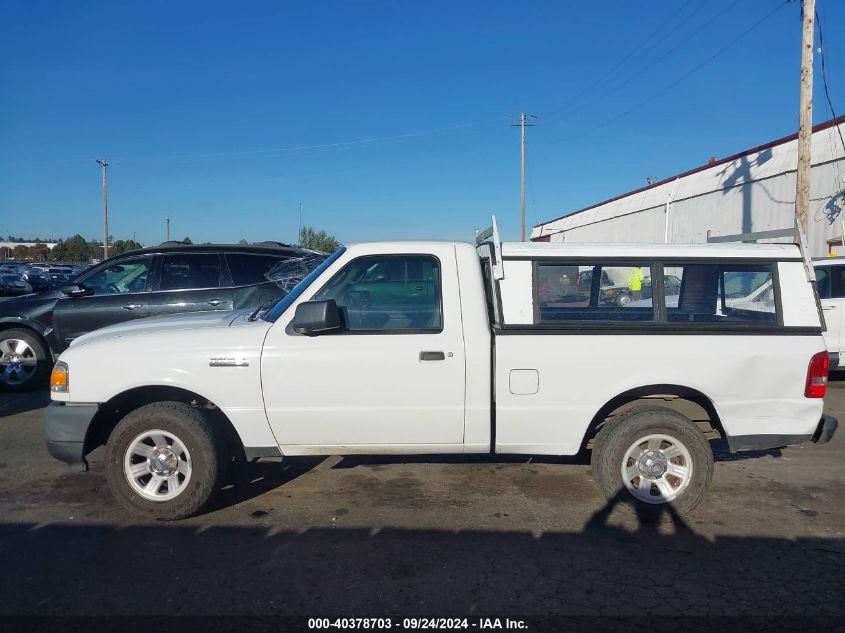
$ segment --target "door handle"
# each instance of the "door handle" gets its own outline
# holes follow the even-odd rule
[[[217,306],[226,304],[229,302],[226,300],[222,300],[218,298],[213,299],[207,302],[207,304],[212,306],[217,307]]]
[[[445,353],[441,351],[421,351],[419,355],[420,361],[440,361],[445,360]]]
[[[836,309],[836,306],[823,306],[823,311],[832,310]]]
[[[122,306],[123,309],[132,311],[142,307],[144,306],[141,304],[132,303],[128,303]]]

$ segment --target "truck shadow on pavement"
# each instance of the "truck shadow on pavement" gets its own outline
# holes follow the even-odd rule
[[[356,519],[354,511],[333,528],[280,529],[270,524],[248,527],[153,524],[135,526],[0,524],[0,543],[5,569],[16,571],[0,575],[0,616],[20,614],[137,615],[230,614],[328,616],[443,615],[479,616],[530,615],[774,616],[845,617],[844,539],[723,536],[709,539],[697,533],[671,509],[662,517],[612,523],[618,500],[613,500],[589,519],[580,532],[544,532],[538,536],[524,531],[406,529],[345,527],[341,522]],[[812,630],[812,620],[802,619],[805,630]]]
[[[261,462],[238,464],[231,467],[224,483],[204,510],[203,514],[214,512],[250,500],[280,487],[309,472],[326,459],[325,457],[300,457],[282,462]]]
[[[313,457],[299,457],[287,458],[281,462],[257,462],[240,464],[231,469],[226,481],[212,502],[203,513],[210,513],[248,501],[282,486],[308,473],[321,464],[332,469],[348,470],[364,466],[379,466],[401,464],[516,464],[590,465],[590,452],[583,452],[573,456],[534,456],[495,454],[465,455],[461,454],[451,455],[376,456]],[[715,461],[734,461],[767,457],[779,458],[783,455],[781,449],[742,452],[730,454],[725,443],[717,440],[712,445]]]

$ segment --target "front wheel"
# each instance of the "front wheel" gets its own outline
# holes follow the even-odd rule
[[[712,480],[714,465],[713,455],[708,441],[692,421],[678,413],[667,409],[639,408],[626,413],[607,423],[597,435],[592,456],[592,469],[597,484],[607,499],[651,515],[660,515],[667,504],[680,513],[687,513],[696,507],[703,498]]]
[[[162,520],[175,520],[195,514],[207,503],[220,483],[225,465],[224,444],[201,411],[184,403],[174,402],[160,402],[143,406],[127,415],[115,428],[107,441],[105,473],[110,489],[119,503],[130,511]]]
[[[616,305],[619,307],[623,307],[627,305],[633,301],[633,297],[631,293],[623,292],[618,294],[616,300]]]

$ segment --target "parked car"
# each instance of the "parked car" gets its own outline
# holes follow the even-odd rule
[[[52,403],[44,414],[47,446],[53,456],[83,471],[88,453],[105,442],[105,476],[115,497],[126,509],[163,519],[181,518],[198,511],[221,485],[225,465],[234,459],[305,455],[475,453],[573,455],[592,445],[593,476],[601,491],[615,503],[658,514],[667,503],[682,513],[701,501],[714,475],[713,454],[704,431],[722,436],[732,452],[765,449],[806,441],[827,442],[838,422],[822,412],[828,366],[819,312],[796,245],[499,244],[495,229],[481,233],[481,245],[431,242],[371,243],[339,249],[268,310],[180,315],[111,326],[77,338],[60,356],[51,376]],[[542,278],[561,279],[563,269],[598,268],[630,260],[653,275],[671,265],[684,282],[675,308],[659,292],[649,307],[600,305],[595,288],[583,303],[542,297]],[[779,288],[780,302],[725,305],[725,277],[754,278],[770,275]],[[117,286],[136,283],[123,272]]]
[[[578,290],[583,293],[583,292],[590,293],[593,279],[593,271],[590,269],[579,272],[577,279]],[[612,286],[612,282],[605,270],[602,270],[600,276],[600,287]]]
[[[0,296],[15,296],[25,294],[33,293],[33,287],[19,276],[14,274],[0,273]]]
[[[830,366],[832,371],[845,371],[845,340],[843,340],[843,322],[845,311],[845,257],[828,257],[813,260],[816,277],[816,285],[819,298],[823,311],[826,327],[824,334],[825,339],[830,355]]]
[[[61,278],[61,287],[19,298],[13,298],[0,302],[0,363],[0,389],[19,390],[45,382],[54,358],[76,338],[97,328],[143,317],[209,310],[230,312],[235,309],[252,308],[279,298],[287,292],[281,280],[272,281],[268,274],[281,263],[293,260],[301,267],[316,266],[325,256],[312,251],[270,244],[248,246],[232,245],[186,245],[168,243],[161,246],[137,250],[114,257],[82,273],[75,279]],[[300,269],[299,278],[308,273]],[[30,280],[38,273],[30,271]]]
[[[648,276],[642,280],[641,288],[638,298],[628,285],[616,286],[610,285],[601,287],[600,303],[618,306],[624,306],[631,303],[651,299],[653,294],[652,277]],[[676,275],[663,275],[663,286],[664,295],[668,297],[680,295],[681,281]]]

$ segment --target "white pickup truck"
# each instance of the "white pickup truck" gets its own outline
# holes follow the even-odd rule
[[[126,508],[162,519],[177,519],[197,512],[213,494],[232,459],[311,455],[479,453],[572,455],[591,448],[594,477],[603,494],[648,512],[670,502],[679,512],[691,510],[702,498],[714,473],[709,438],[723,437],[731,451],[766,449],[806,441],[827,442],[838,423],[822,413],[828,365],[818,304],[798,247],[790,245],[693,245],[500,243],[495,230],[487,230],[476,243],[406,242],[360,244],[339,249],[274,306],[261,310],[141,319],[80,336],[60,357],[51,376],[52,403],[44,420],[50,454],[84,471],[88,452],[105,443],[105,469],[111,491]],[[605,268],[630,283],[631,302],[621,305],[601,299]]]

